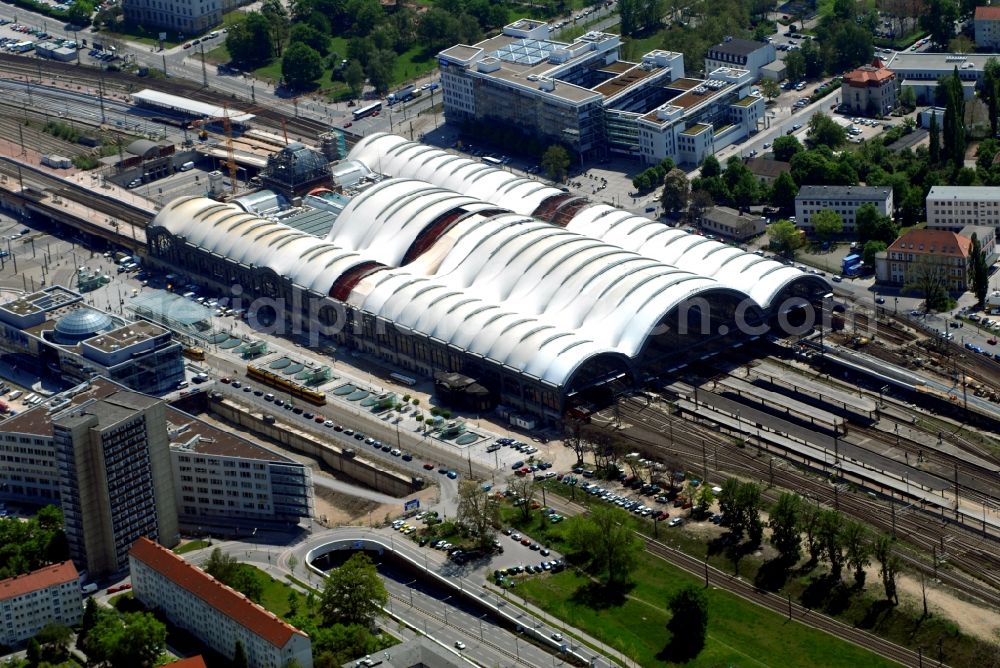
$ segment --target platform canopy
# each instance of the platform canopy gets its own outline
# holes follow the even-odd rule
[[[130,95],[134,104],[150,107],[155,107],[200,118],[222,118],[228,115],[232,122],[240,124],[248,123],[255,115],[231,108],[227,109],[218,105],[193,100],[189,98],[177,96],[159,91],[148,89],[144,89]]]

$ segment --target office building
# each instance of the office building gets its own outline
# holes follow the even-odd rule
[[[897,106],[897,88],[896,75],[884,65],[880,59],[875,58],[871,64],[860,67],[845,75],[842,82],[843,102],[849,113],[873,117],[884,116]]]
[[[964,99],[969,100],[974,97],[977,84],[981,83],[986,62],[995,56],[991,54],[979,53],[969,53],[965,54],[900,51],[890,56],[885,66],[896,75],[901,88],[908,87],[913,89],[919,105],[935,104],[937,83],[940,78],[954,74],[956,70],[962,82]]]
[[[710,47],[706,53],[704,61],[704,71],[706,75],[720,68],[740,69],[749,71],[753,82],[761,77],[761,68],[776,61],[776,50],[773,44],[750,40],[727,37],[723,42]]]
[[[222,0],[170,0],[169,2],[161,0],[123,0],[122,6],[126,23],[148,29],[163,30],[179,35],[196,36],[222,23],[223,14],[239,4]]]
[[[307,634],[297,629],[186,561],[180,556],[146,538],[139,538],[128,553],[133,596],[151,610],[160,611],[172,624],[187,630],[208,646],[228,659],[233,658],[238,640],[246,652],[248,668],[283,668],[293,659],[303,668],[312,668],[311,642]]]
[[[182,346],[173,340],[171,332],[164,327],[145,321],[133,321],[85,306],[81,294],[57,284],[0,304],[0,350],[19,367],[30,369],[70,383],[81,383],[101,375],[137,391],[157,394],[174,389],[184,376]]]
[[[712,240],[623,211],[449,152],[392,135],[373,133],[359,142],[348,156],[382,177],[353,193],[324,236],[285,224],[279,216],[266,217],[205,198],[181,198],[169,203],[148,226],[149,262],[169,272],[187,275],[213,290],[239,283],[250,299],[260,296],[286,300],[285,323],[323,344],[364,351],[408,372],[432,378],[438,370],[466,376],[491,392],[494,405],[547,420],[559,420],[571,402],[602,392],[609,383],[627,385],[671,368],[689,356],[722,345],[718,327],[696,333],[677,324],[678,315],[691,300],[704,297],[710,305],[712,321],[727,322],[724,336],[739,336],[731,321],[736,305],[746,302],[748,318],[770,322],[781,302],[792,294],[810,299],[830,292],[825,280]]]
[[[165,406],[164,425],[169,443],[175,505],[180,519],[195,524],[239,520],[294,522],[313,514],[313,491],[310,468],[232,433],[216,427],[171,406]],[[0,426],[0,500],[31,504],[60,503],[60,483],[53,436],[53,418],[74,407],[107,398],[127,388],[99,377],[91,382],[60,394],[3,422]]]
[[[979,50],[986,51],[996,51],[1000,45],[1000,6],[976,6],[974,20],[974,40]]]
[[[277,521],[297,523],[299,519],[313,516],[313,484],[309,467],[241,437],[213,426],[178,410],[170,409],[167,416],[178,513],[183,521],[190,523],[232,523],[236,520]]]
[[[926,198],[926,216],[929,229],[946,230],[957,232],[969,225],[992,227],[1000,233],[1000,188],[984,186],[932,186]]]
[[[921,271],[936,271],[946,283],[949,292],[960,293],[969,289],[971,266],[971,239],[954,232],[942,230],[915,229],[901,236],[883,252],[876,256],[876,277],[878,282],[889,285],[904,286],[911,282],[911,273],[916,266]]]
[[[82,621],[83,599],[79,575],[71,560],[61,563],[43,567],[31,572],[0,581],[0,645],[11,647],[27,641],[49,624],[58,624],[70,627],[78,625]]]
[[[585,157],[602,157],[612,152],[658,162],[669,156],[679,162],[691,162],[704,153],[704,146],[720,148],[757,130],[756,121],[762,117],[764,100],[758,97],[759,107],[748,100],[752,74],[736,67],[717,68],[706,80],[685,78],[683,54],[659,50],[649,52],[637,63],[619,60],[620,36],[592,31],[567,44],[550,40],[546,23],[524,19],[504,27],[501,34],[473,45],[458,44],[438,53],[446,120],[459,124],[474,121],[489,124],[503,124],[547,142],[560,142]],[[695,126],[690,139],[677,141],[683,131]],[[706,127],[715,126],[716,134]]]
[[[893,192],[891,187],[850,186],[802,186],[795,199],[796,225],[808,233],[813,233],[812,218],[814,214],[827,209],[832,210],[839,214],[843,222],[843,230],[845,234],[854,234],[856,212],[859,207],[867,203],[873,204],[880,214],[890,217],[894,216]]]
[[[65,530],[73,560],[92,574],[118,572],[126,567],[128,550],[138,537],[146,536],[172,547],[178,542],[178,524],[165,415],[165,403],[157,399],[122,389],[104,397],[69,406],[51,417],[53,445],[60,478],[60,500],[64,516]]]

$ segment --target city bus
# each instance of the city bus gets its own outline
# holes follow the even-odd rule
[[[491,156],[482,156],[482,162],[495,167],[499,168],[503,166],[503,162],[499,159],[495,158]]]
[[[353,116],[354,120],[358,120],[374,114],[381,110],[382,104],[381,102],[376,102],[353,111]]]

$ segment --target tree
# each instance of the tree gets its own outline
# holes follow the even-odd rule
[[[771,247],[786,257],[794,257],[795,251],[801,247],[803,243],[801,234],[795,224],[785,218],[774,223],[768,227],[768,234]]]
[[[219,547],[215,547],[211,553],[209,558],[205,563],[203,570],[211,576],[224,583],[231,580],[239,564],[237,560],[234,556],[226,554]]]
[[[789,162],[794,155],[804,150],[802,145],[796,137],[788,135],[782,135],[774,140],[772,147],[775,159],[780,161]]]
[[[871,202],[862,205],[857,209],[855,219],[855,227],[859,241],[863,244],[871,240],[883,242],[887,245],[892,243],[898,235],[898,228],[892,219],[879,213],[878,209]]]
[[[520,511],[522,520],[526,522],[531,518],[531,505],[538,491],[538,482],[533,477],[512,475],[507,478],[507,488],[511,493]]]
[[[165,648],[166,642],[166,627],[150,613],[131,613],[120,615],[110,612],[101,615],[97,624],[87,635],[84,649],[88,657],[96,664],[107,663],[114,667],[123,666],[134,666],[138,668],[151,668],[156,665]]]
[[[986,62],[984,66],[984,75],[982,89],[982,97],[987,106],[989,119],[991,127],[991,136],[996,137],[998,130],[998,114],[1000,114],[1000,61],[991,56]]]
[[[256,67],[267,63],[272,57],[274,50],[271,35],[271,27],[267,20],[262,14],[255,12],[249,12],[245,21],[230,26],[226,41],[226,47],[233,61],[252,67]]]
[[[297,23],[291,27],[288,39],[291,44],[298,43],[303,43],[318,52],[321,56],[325,56],[329,53],[330,41],[329,35],[320,31],[311,25],[306,23]]]
[[[81,26],[87,26],[91,24],[93,12],[95,8],[92,2],[88,0],[74,0],[65,15],[69,22]]]
[[[836,149],[846,141],[846,131],[844,127],[838,124],[829,116],[825,114],[816,112],[811,116],[809,123],[809,128],[807,136],[814,146],[827,146],[832,149]]]
[[[690,184],[685,171],[675,168],[669,171],[664,178],[661,196],[661,202],[665,210],[675,212],[685,208],[687,205],[690,192]]]
[[[344,71],[344,78],[354,98],[358,98],[362,93],[365,80],[364,71],[360,63],[356,59],[349,62]]]
[[[865,576],[865,569],[870,563],[871,549],[867,527],[855,520],[847,520],[844,524],[842,531],[842,539],[846,564],[854,570],[855,586],[860,589],[864,586]]]
[[[821,239],[828,241],[843,233],[843,222],[841,216],[835,211],[831,209],[825,209],[816,213],[812,218],[813,225],[816,233]]]
[[[555,144],[548,147],[543,154],[541,161],[541,165],[550,178],[560,183],[565,180],[570,163],[570,156],[567,150],[561,145]]]
[[[704,514],[715,500],[715,494],[712,490],[711,486],[703,482],[699,487],[697,492],[694,496],[697,508],[699,513]]]
[[[971,279],[973,291],[980,307],[985,307],[986,303],[986,298],[989,288],[989,267],[980,241],[976,233],[973,233],[971,237],[972,246],[971,251]]]
[[[839,512],[831,510],[823,510],[820,514],[818,529],[818,537],[821,544],[823,553],[830,565],[832,578],[840,579],[844,561],[843,526],[843,517]]]
[[[574,552],[589,557],[592,567],[604,574],[606,583],[610,585],[619,585],[625,582],[639,555],[643,549],[643,543],[633,534],[633,521],[630,515],[622,509],[611,506],[597,506],[592,509],[589,515],[572,517],[568,526],[567,539]]]
[[[282,58],[282,75],[287,85],[294,90],[301,90],[315,87],[316,82],[323,74],[323,63],[321,55],[313,48],[301,42],[295,42],[290,45]]]
[[[942,158],[949,160],[953,163],[956,169],[960,168],[964,162],[966,144],[964,118],[964,94],[956,66],[952,75],[940,79],[936,92],[937,100],[939,105],[943,102],[945,109],[942,137]]]
[[[713,155],[707,155],[703,161],[700,170],[700,177],[705,178],[720,176],[722,172],[721,166],[717,158]]]
[[[73,638],[73,630],[61,624],[48,624],[38,632],[34,638],[40,645],[42,660],[52,664],[61,664],[68,658],[70,646]]]
[[[807,39],[802,42],[801,51],[804,63],[804,71],[806,77],[812,79],[821,77],[823,75],[824,67],[823,57],[819,49],[815,46],[815,41],[811,39]]]
[[[392,79],[393,68],[395,67],[397,56],[393,51],[386,49],[377,49],[371,55],[368,61],[365,72],[369,81],[373,87],[381,96],[388,92]]]
[[[922,29],[930,33],[931,41],[937,46],[942,48],[947,45],[954,34],[954,25],[959,16],[959,9],[957,3],[953,0],[927,0],[924,4],[924,10],[919,21]]]
[[[926,312],[945,310],[949,305],[948,282],[948,268],[946,264],[929,255],[922,255],[914,262],[910,263],[905,279],[904,290],[917,293],[924,297]]]
[[[658,26],[664,13],[663,0],[619,0],[618,7],[620,18],[622,35],[633,36],[648,29]]]
[[[671,661],[683,663],[697,656],[704,646],[707,633],[708,617],[708,601],[703,588],[690,584],[672,594],[668,601],[671,617],[667,624],[667,629],[671,635],[669,650]]]
[[[708,191],[702,189],[692,190],[687,213],[687,217],[690,222],[699,222],[706,211],[714,206],[714,201],[711,195]]]
[[[815,562],[822,552],[822,546],[819,537],[819,525],[822,511],[818,506],[808,503],[803,503],[799,515],[799,526],[800,532],[805,534],[810,560],[810,562]]]
[[[864,243],[862,252],[864,265],[868,267],[874,267],[876,264],[876,255],[886,250],[888,246],[884,241],[870,240]]]
[[[896,605],[899,603],[896,585],[896,578],[902,567],[902,563],[900,559],[893,551],[895,539],[886,533],[876,537],[872,547],[872,554],[880,563],[880,574],[883,584],[886,600]]]
[[[284,44],[289,36],[289,17],[288,12],[281,0],[264,0],[261,7],[260,12],[268,22],[272,43],[274,46],[276,55],[281,56]]]
[[[234,656],[231,663],[232,668],[247,668],[248,664],[248,660],[243,643],[238,639],[235,644],[234,652]]]
[[[789,172],[782,172],[771,185],[769,200],[773,205],[783,209],[791,209],[794,205],[794,201],[798,191],[798,186],[796,185]]]
[[[941,158],[941,141],[936,111],[933,111],[929,125],[929,159],[931,164],[935,165],[939,163]]]
[[[805,58],[800,50],[794,50],[788,52],[785,58],[786,74],[789,81],[799,81],[805,77],[806,67]]]
[[[761,495],[759,485],[753,482],[741,482],[731,478],[726,480],[719,495],[719,504],[728,526],[737,534],[747,532],[752,543],[757,543],[761,539],[763,526],[760,520]]]
[[[770,514],[769,525],[772,531],[770,542],[778,551],[782,560],[789,564],[793,564],[798,561],[801,555],[800,546],[801,542],[799,526],[802,501],[799,495],[788,492],[783,492],[778,499]]]
[[[496,498],[484,489],[483,485],[471,480],[464,480],[459,483],[458,494],[458,522],[476,541],[478,547],[484,550],[490,550],[496,534],[495,526],[500,523],[500,510],[499,503]]]
[[[900,104],[904,111],[908,112],[913,110],[916,106],[917,103],[915,90],[911,87],[907,86],[902,88],[898,99]]]
[[[341,566],[330,571],[321,598],[320,613],[326,625],[337,624],[359,624],[369,627],[373,624],[374,619],[388,602],[388,594],[375,566],[366,554],[358,552],[353,555]]]
[[[759,81],[759,87],[761,92],[766,99],[770,101],[780,96],[781,92],[780,85],[774,80],[769,78],[765,78]]]

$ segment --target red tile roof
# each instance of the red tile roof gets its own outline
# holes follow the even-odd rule
[[[71,560],[44,567],[23,575],[17,576],[0,581],[0,600],[5,600],[46,588],[78,579],[78,573]]]
[[[843,80],[846,84],[857,87],[863,87],[872,85],[876,86],[880,85],[884,82],[895,78],[895,73],[888,69],[877,56],[870,65],[866,65],[858,68],[844,76]]]
[[[971,239],[954,232],[943,230],[915,229],[901,236],[889,247],[889,251],[904,251],[919,254],[929,254],[958,256],[966,258],[970,255],[972,244]]]
[[[200,598],[206,603],[278,648],[284,647],[295,633],[305,637],[305,633],[286,623],[268,611],[251,601],[242,594],[226,586],[208,574],[187,562],[178,555],[145,537],[141,537],[132,546],[129,554],[180,587]]]
[[[167,665],[171,668],[207,668],[206,663],[200,654],[195,656],[180,660]]]
[[[977,6],[975,14],[975,20],[1000,20],[1000,6]]]

